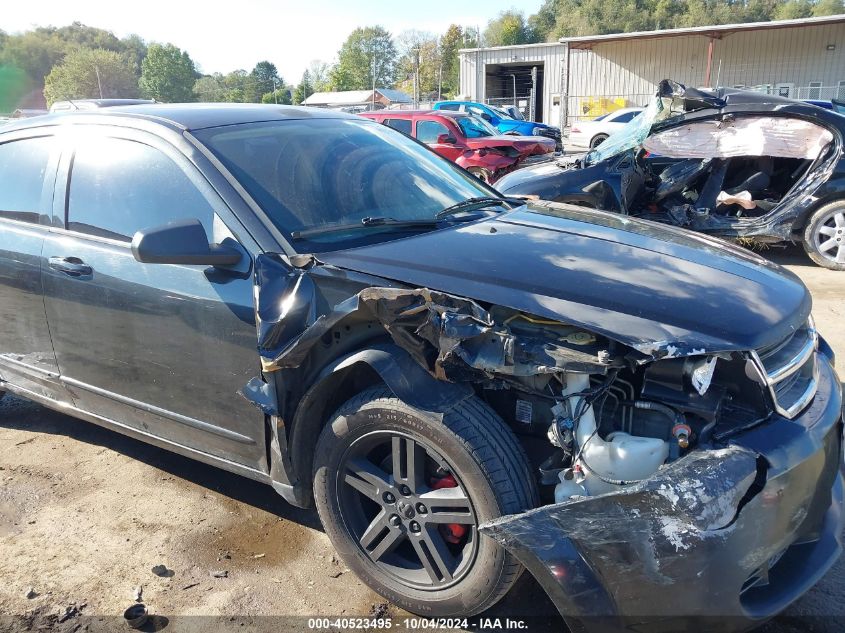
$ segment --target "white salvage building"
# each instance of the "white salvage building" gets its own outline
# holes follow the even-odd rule
[[[661,79],[670,78],[692,87],[731,87],[757,90],[799,99],[845,99],[845,14],[815,18],[564,38],[560,42],[515,46],[460,50],[461,93],[469,99],[495,104],[515,104],[522,109],[527,118],[562,127],[580,119],[590,119],[620,107],[643,106],[654,94]]]

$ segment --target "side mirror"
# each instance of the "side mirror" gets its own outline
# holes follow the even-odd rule
[[[448,134],[441,134],[437,137],[436,144],[455,144],[457,139]]]
[[[165,225],[135,232],[131,245],[133,255],[136,260],[143,263],[157,263],[220,266],[229,266],[237,264],[243,257],[242,252],[234,247],[217,244],[210,244],[201,222],[195,218],[171,222]]]

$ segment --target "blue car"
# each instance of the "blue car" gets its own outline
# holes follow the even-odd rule
[[[477,102],[465,101],[443,101],[435,104],[433,109],[466,112],[482,118],[495,127],[502,133],[511,133],[526,136],[542,136],[554,139],[556,143],[556,151],[562,151],[561,130],[557,127],[516,118],[510,113],[501,108]]]

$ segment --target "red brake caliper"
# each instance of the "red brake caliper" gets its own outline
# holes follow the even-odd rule
[[[440,533],[447,542],[455,544],[459,543],[466,533],[467,527],[460,524],[453,523],[451,524],[443,524],[439,526]],[[452,488],[457,487],[457,483],[452,474],[448,474],[439,478],[433,478],[431,482],[431,486],[434,490],[445,488]]]

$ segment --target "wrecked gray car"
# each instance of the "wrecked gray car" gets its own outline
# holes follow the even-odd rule
[[[761,243],[793,242],[802,245],[811,259],[822,267],[845,271],[845,163],[842,159],[845,116],[811,104],[762,93],[727,89],[712,91],[691,89],[664,79],[652,101],[642,113],[588,154],[519,170],[498,180],[495,187],[505,195],[530,195],[552,201],[573,203],[680,226],[726,238]]]
[[[2,389],[267,484],[296,506],[316,505],[326,532],[344,561],[373,589],[414,614],[467,617],[485,611],[506,594],[525,567],[536,577],[573,630],[658,626],[663,630],[744,628],[776,613],[814,584],[839,556],[842,521],[842,397],[831,350],[812,325],[810,295],[796,276],[737,247],[676,228],[573,206],[506,198],[399,132],[364,119],[305,107],[154,104],[51,117],[9,125],[0,136],[0,377]]]

